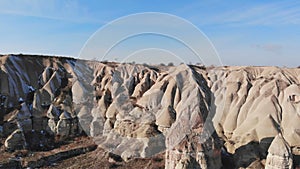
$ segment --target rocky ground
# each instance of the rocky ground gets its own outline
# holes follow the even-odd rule
[[[300,166],[300,69],[296,68],[261,67],[226,67],[208,68],[198,65],[163,66],[77,60],[71,58],[42,56],[5,55],[0,57],[0,125],[1,149],[0,168],[34,167],[55,168],[175,168],[296,168]]]

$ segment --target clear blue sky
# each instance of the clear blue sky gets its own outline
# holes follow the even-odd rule
[[[92,0],[88,1],[80,0],[69,1],[57,0],[1,0],[0,5],[0,53],[14,53],[45,54],[64,55],[77,57],[82,47],[91,35],[102,26],[113,20],[126,15],[142,12],[161,12],[173,14],[188,20],[194,24],[205,33],[215,46],[222,60],[224,65],[269,65],[294,67],[300,65],[299,51],[300,47],[300,1],[295,0],[287,1],[268,1],[264,0],[250,1],[225,1],[219,0],[195,1],[187,0],[183,1],[151,0],[112,0],[102,1]]]

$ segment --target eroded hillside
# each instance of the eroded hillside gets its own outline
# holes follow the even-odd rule
[[[1,57],[0,84],[1,103],[0,122],[0,135],[3,141],[2,150],[11,152],[24,149],[35,152],[53,150],[61,144],[86,135],[93,138],[93,142],[106,151],[119,156],[124,163],[129,163],[137,158],[151,159],[164,153],[164,168],[252,168],[291,168],[299,166],[300,144],[300,78],[300,69],[269,67],[220,67],[207,69],[203,66],[191,65],[167,66],[154,66],[125,63],[100,62],[79,60],[70,58],[38,56],[20,56],[10,55]]]

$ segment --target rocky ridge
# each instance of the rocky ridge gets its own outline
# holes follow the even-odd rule
[[[299,118],[300,106],[300,69],[269,67],[229,67],[207,68],[195,65],[163,66],[154,66],[107,62],[94,62],[61,57],[7,55],[1,57],[0,84],[1,90],[0,136],[5,140],[4,145],[7,150],[28,149],[40,151],[53,148],[55,142],[66,140],[84,134],[91,136],[98,145],[108,151],[121,156],[123,160],[128,161],[135,158],[142,158],[151,157],[158,153],[165,152],[165,168],[219,168],[229,166],[233,168],[292,168],[299,165],[300,134]],[[278,152],[276,147],[282,147]]]

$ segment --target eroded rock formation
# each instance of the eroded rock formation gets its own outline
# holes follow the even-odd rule
[[[223,167],[236,168],[276,168],[280,167],[291,168],[300,164],[294,157],[299,156],[300,142],[299,124],[300,116],[300,69],[293,69],[270,67],[222,67],[206,69],[205,67],[192,65],[166,66],[153,66],[123,63],[85,61],[68,58],[37,56],[10,56],[1,56],[0,85],[1,92],[0,136],[5,138],[5,147],[10,150],[21,149],[51,149],[55,140],[65,140],[83,133],[92,136],[98,145],[108,151],[122,157],[125,161],[139,157],[150,157],[161,152],[165,152],[165,168],[219,168]],[[276,151],[279,146],[281,151]]]

